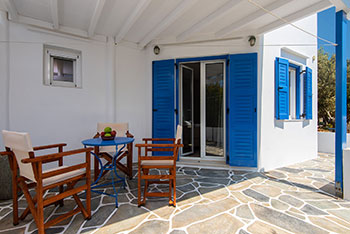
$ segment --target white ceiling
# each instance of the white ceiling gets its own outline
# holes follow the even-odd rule
[[[255,5],[252,1],[266,9],[271,10],[274,14],[287,19],[292,22],[332,6],[329,0],[198,0],[1,0],[0,8],[9,12],[9,18],[13,21],[49,29],[55,31],[94,39],[105,40],[107,36],[113,36],[118,43],[122,40],[137,43],[142,47],[153,41],[178,42],[193,40],[213,39],[260,34],[270,31],[285,24],[284,22]]]

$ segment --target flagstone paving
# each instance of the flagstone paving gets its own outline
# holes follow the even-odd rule
[[[317,159],[274,170],[266,173],[232,170],[223,170],[199,169],[184,167],[179,167],[177,173],[177,208],[167,206],[167,199],[159,198],[150,198],[144,207],[137,207],[137,179],[128,180],[128,185],[126,189],[122,189],[119,196],[119,208],[115,208],[114,199],[105,195],[93,194],[92,201],[92,218],[88,222],[79,214],[46,230],[46,233],[160,233],[180,234],[185,233],[237,233],[241,234],[252,233],[350,233],[350,202],[334,197],[334,156],[330,155],[320,154]],[[0,233],[37,233],[36,226],[30,215],[17,226],[12,226],[12,206],[11,201],[0,201]],[[73,199],[67,199],[64,207],[56,207],[52,206],[45,208],[45,219],[49,220],[76,206]],[[167,189],[165,185],[154,186],[150,187],[154,191],[163,191]],[[21,211],[27,206],[23,195],[19,203]],[[165,173],[158,170],[151,173]],[[112,191],[107,186],[104,191]],[[84,199],[84,193],[79,196]]]

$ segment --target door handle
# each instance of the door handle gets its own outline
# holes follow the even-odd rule
[[[158,111],[157,109],[153,109],[153,112]]]

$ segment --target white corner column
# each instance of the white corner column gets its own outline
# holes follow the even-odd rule
[[[108,40],[106,46],[106,58],[107,56],[106,63],[106,100],[105,104],[106,108],[106,117],[105,121],[108,122],[116,122],[116,106],[115,77],[115,47],[114,38],[112,37],[108,37]]]
[[[7,13],[0,10],[0,72],[0,107],[1,111],[0,124],[0,130],[9,129],[9,23],[7,19]],[[0,133],[0,152],[3,148],[2,136]]]
[[[347,168],[348,169],[343,171],[343,198],[347,200],[350,200],[350,171],[348,168],[350,168],[350,148],[347,148],[343,150],[343,168]]]

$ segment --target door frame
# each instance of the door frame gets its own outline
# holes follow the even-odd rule
[[[182,124],[181,118],[182,114],[182,105],[181,107],[182,99],[181,87],[182,77],[181,66],[185,66],[186,63],[200,63],[200,80],[205,79],[205,66],[206,64],[222,62],[224,64],[223,68],[224,78],[224,95],[223,111],[224,123],[224,145],[224,155],[221,157],[211,156],[207,156],[205,153],[205,135],[205,106],[205,102],[202,102],[202,99],[205,100],[205,83],[201,82],[200,92],[201,98],[200,96],[201,102],[200,101],[201,109],[200,117],[201,127],[201,136],[200,142],[201,148],[200,157],[186,157],[186,159],[195,160],[220,161],[220,162],[225,161],[228,163],[228,157],[229,157],[227,149],[228,140],[228,136],[227,132],[228,128],[228,118],[227,114],[228,106],[228,99],[227,101],[229,75],[227,67],[229,55],[222,55],[218,56],[211,56],[190,58],[176,59],[175,62],[176,66],[175,83],[175,97],[176,109],[179,110],[177,115],[175,117],[176,125]],[[178,156],[182,158],[182,153]]]
[[[182,90],[183,82],[183,75],[182,68],[185,68],[192,71],[192,79],[191,83],[192,97],[192,104],[191,102],[192,110],[192,126],[191,130],[192,132],[192,136],[191,134],[192,140],[191,138],[192,143],[191,152],[185,153],[184,155],[183,151],[183,147],[180,148],[180,155],[183,156],[194,153],[194,109],[194,95],[193,97],[194,91],[194,70],[191,68],[183,64],[180,64],[179,75],[180,75],[179,86],[179,92],[180,92],[179,96],[180,100],[179,99],[180,104],[179,107],[180,125],[183,126],[183,118],[181,118],[183,114],[183,94]]]

